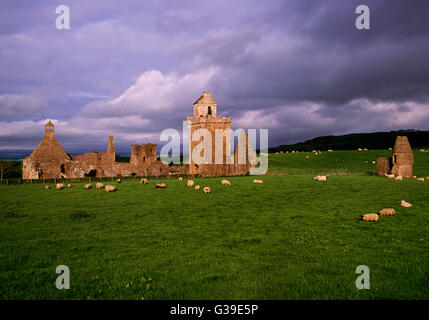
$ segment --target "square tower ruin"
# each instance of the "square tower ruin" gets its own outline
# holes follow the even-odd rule
[[[250,167],[254,167],[256,162],[256,154],[250,145],[248,136],[246,131],[242,130],[238,138],[238,142],[233,155],[231,147],[231,117],[217,117],[217,101],[212,97],[210,92],[203,92],[203,94],[193,105],[193,109],[194,113],[192,117],[187,117],[187,123],[189,130],[189,173],[204,176],[218,176],[243,175],[248,173]]]
[[[187,117],[187,121],[189,130],[189,174],[200,174],[206,176],[214,176],[227,175],[227,155],[230,155],[230,140],[231,118],[227,117],[217,117],[217,101],[212,97],[210,92],[204,92],[202,96],[193,104],[193,109],[194,113],[192,117]],[[195,141],[192,137],[198,136],[203,131],[201,129],[207,130],[205,132],[210,134],[210,137],[203,135],[200,139]],[[216,133],[221,142],[216,143]],[[202,150],[198,149],[204,144],[207,147]],[[218,159],[215,157],[218,152]],[[219,155],[220,151],[223,155]],[[221,150],[218,149],[221,145]],[[222,135],[218,136],[222,132]]]

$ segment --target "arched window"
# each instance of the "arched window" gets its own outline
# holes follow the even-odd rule
[[[208,106],[208,115],[212,116],[210,115],[212,115],[212,111],[211,106]]]

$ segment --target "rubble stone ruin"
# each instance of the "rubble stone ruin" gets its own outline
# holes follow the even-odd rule
[[[202,176],[217,176],[244,175],[248,173],[250,168],[255,166],[256,154],[251,147],[246,131],[242,129],[234,154],[230,155],[230,138],[231,118],[217,117],[217,103],[211,96],[210,92],[205,92],[194,104],[194,116],[187,118],[188,127],[190,128],[189,155],[198,151],[200,141],[192,141],[192,133],[201,128],[208,129],[215,138],[215,129],[221,129],[224,134],[221,150],[216,150],[215,141],[213,138],[211,154],[206,154],[204,159],[212,160],[198,163],[190,156],[189,164],[169,167],[166,163],[157,160],[157,145],[149,143],[140,145],[136,144],[131,146],[131,156],[129,162],[117,162],[113,136],[109,136],[106,152],[91,152],[75,156],[67,153],[63,148],[54,135],[54,124],[49,120],[45,127],[45,136],[30,156],[26,157],[23,161],[22,174],[23,179],[71,178],[92,177],[141,176],[149,176],[175,174],[198,174]],[[229,155],[233,159],[230,164],[226,159]],[[215,163],[220,156],[224,161]]]
[[[413,169],[414,159],[413,152],[410,145],[408,138],[405,136],[398,136],[393,149],[391,158],[377,158],[377,165],[378,175],[395,174],[393,175],[401,176],[407,178],[411,178],[413,175]]]
[[[30,156],[24,159],[22,171],[23,179],[66,178],[97,177],[106,176],[111,177],[120,176],[168,174],[168,166],[156,160],[156,144],[132,145],[130,162],[117,162],[113,137],[109,136],[107,152],[91,152],[76,156],[66,153],[63,148],[54,135],[54,125],[50,120],[45,126],[45,136]]]

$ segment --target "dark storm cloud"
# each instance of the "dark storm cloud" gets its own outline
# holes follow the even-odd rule
[[[180,129],[186,116],[192,114],[192,103],[205,90],[211,91],[218,102],[218,113],[232,117],[234,127],[247,126],[270,128],[270,145],[294,142],[320,135],[410,128],[429,129],[429,69],[428,58],[429,4],[424,1],[349,1],[345,0],[325,1],[310,0],[268,1],[121,1],[55,1],[5,0],[0,5],[0,143],[2,149],[32,145],[41,138],[43,121],[49,118],[58,119],[57,132],[62,142],[72,149],[86,148],[76,142],[84,136],[87,148],[105,148],[104,137],[114,133],[119,147],[127,150],[130,143],[158,142],[160,132],[166,128]],[[371,8],[371,31],[360,31],[355,28],[355,7],[364,3]],[[71,30],[59,31],[55,29],[55,7],[60,4],[69,5],[71,12]]]

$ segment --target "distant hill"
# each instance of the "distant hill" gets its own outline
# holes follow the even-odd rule
[[[281,145],[277,147],[270,148],[269,151],[271,153],[283,151],[301,151],[324,150],[354,150],[358,148],[379,149],[387,149],[393,146],[398,135],[407,136],[410,142],[412,148],[423,148],[429,146],[429,131],[422,131],[410,129],[411,130],[405,130],[385,132],[363,133],[359,133],[336,136],[324,136],[291,145]]]

